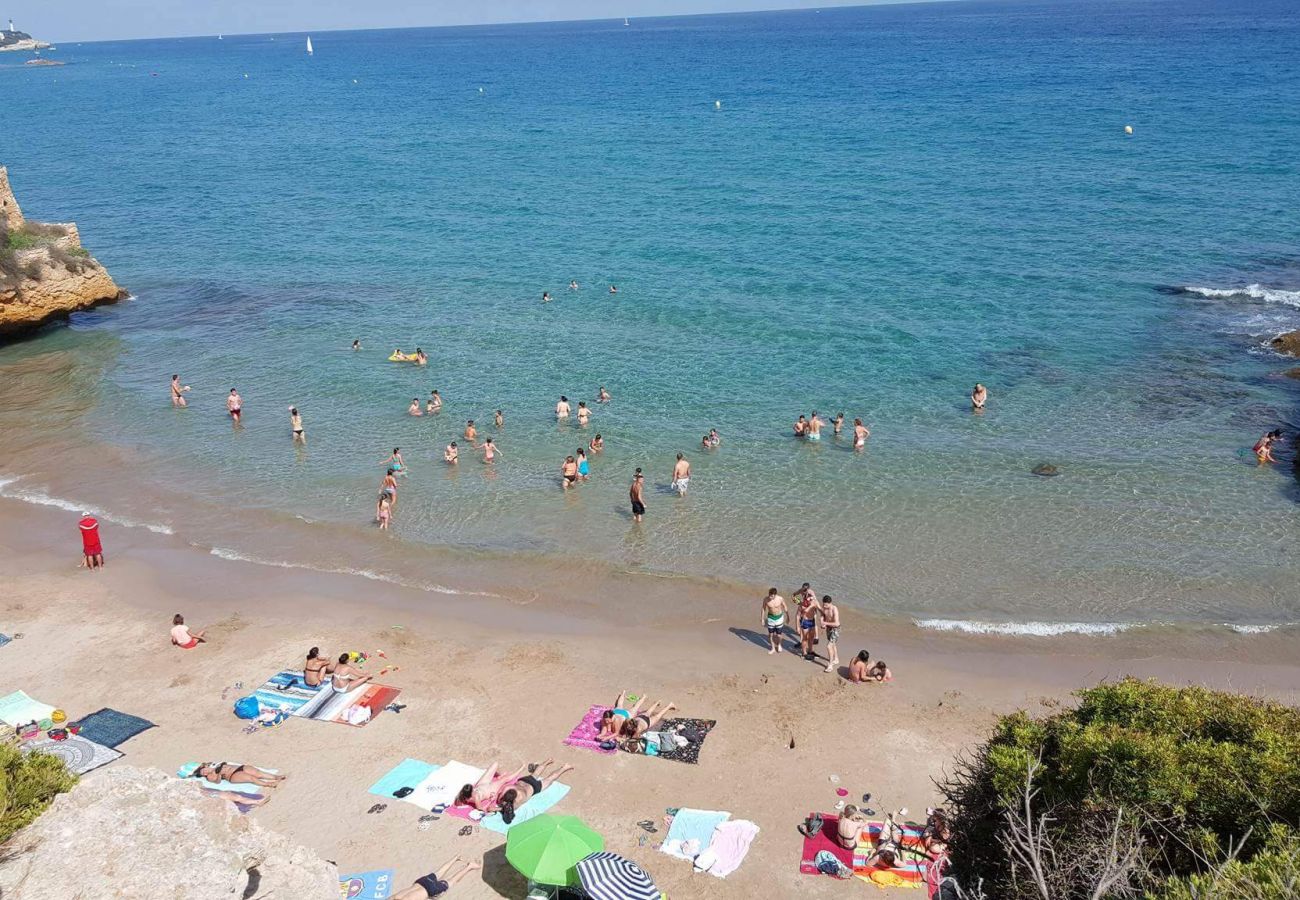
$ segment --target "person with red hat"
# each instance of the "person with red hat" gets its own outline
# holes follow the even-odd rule
[[[99,524],[97,520],[88,510],[83,515],[79,523],[83,544],[84,566],[89,569],[102,568],[104,564],[103,551],[99,531]]]

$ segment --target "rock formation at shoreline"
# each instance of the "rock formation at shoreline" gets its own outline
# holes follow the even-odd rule
[[[7,169],[0,165],[0,335],[28,330],[77,311],[126,298],[126,293],[113,280],[101,264],[82,247],[75,223],[43,224],[25,219],[9,184]]]
[[[10,30],[0,30],[0,52],[11,51],[30,51],[46,49],[50,48],[50,44],[33,38],[30,34],[12,29],[12,21]]]
[[[1297,330],[1279,335],[1270,341],[1270,346],[1277,352],[1296,357],[1300,357],[1300,330]]]
[[[239,815],[229,803],[204,797],[196,783],[188,783],[157,770],[117,765],[94,773],[68,793],[60,796],[40,818],[9,840],[0,863],[0,894],[7,898],[63,896],[190,900],[216,898],[303,898],[307,900],[338,900],[338,868],[281,835],[261,827],[253,818]]]

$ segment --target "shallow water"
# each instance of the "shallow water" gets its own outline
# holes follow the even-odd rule
[[[1293,4],[1170,3],[961,3],[599,23],[315,34],[312,59],[300,34],[60,46],[61,70],[0,69],[8,111],[0,151],[29,216],[78,220],[86,243],[136,298],[0,351],[0,469],[1,491],[85,503],[237,555],[418,579],[423,544],[570,560],[578,577],[599,565],[814,586],[881,614],[982,624],[1179,622],[1266,625],[1298,622],[1295,485],[1288,466],[1259,471],[1243,453],[1261,432],[1295,419],[1296,389],[1260,342],[1300,322],[1299,15]],[[867,452],[794,441],[789,423],[810,410],[863,417],[873,431]],[[409,462],[394,533],[374,535],[369,524],[384,457],[396,445]],[[471,417],[502,447],[501,462],[444,467],[440,452]],[[597,430],[608,442],[589,483],[563,494],[558,465]],[[602,383],[615,395],[586,432],[553,421],[558,394],[590,402]],[[642,528],[630,523],[625,495],[633,466],[646,467],[650,512]],[[679,449],[695,464],[691,496],[677,501],[665,488]],[[405,405],[436,387],[447,401],[440,417],[408,419]],[[246,427],[235,432],[221,413],[230,386],[245,397]],[[991,388],[990,410],[973,417],[964,398],[977,379]],[[181,413],[166,404],[171,372],[195,388]],[[385,361],[394,346],[430,352],[427,369]],[[310,445],[289,443],[287,405],[302,409]],[[725,437],[719,452],[697,449],[710,426]],[[1051,480],[1028,474],[1041,461],[1061,468]]]

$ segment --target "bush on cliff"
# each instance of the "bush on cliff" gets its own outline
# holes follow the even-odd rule
[[[955,836],[951,846],[954,870],[966,885],[983,882],[985,896],[1008,900],[1066,900],[1070,898],[1157,896],[1171,878],[1182,882],[1222,864],[1227,847],[1233,847],[1238,867],[1264,866],[1281,839],[1276,826],[1300,827],[1300,709],[1202,688],[1177,688],[1131,679],[1078,692],[1079,706],[1038,721],[1021,712],[1000,719],[991,738],[957,766],[956,772],[940,785],[952,807]],[[1201,895],[1168,894],[1170,900]]]
[[[0,842],[5,841],[40,815],[58,794],[68,791],[75,785],[77,778],[69,773],[61,760],[42,754],[23,754],[13,745],[0,745]]]

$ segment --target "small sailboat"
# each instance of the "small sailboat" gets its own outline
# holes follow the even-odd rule
[[[624,26],[630,26],[630,22],[629,22],[628,18],[625,17],[624,22]]]
[[[218,37],[218,41],[223,40],[223,35],[219,34]]]
[[[306,52],[310,55],[312,55],[314,51],[313,50],[312,41],[309,35],[306,42]]]

